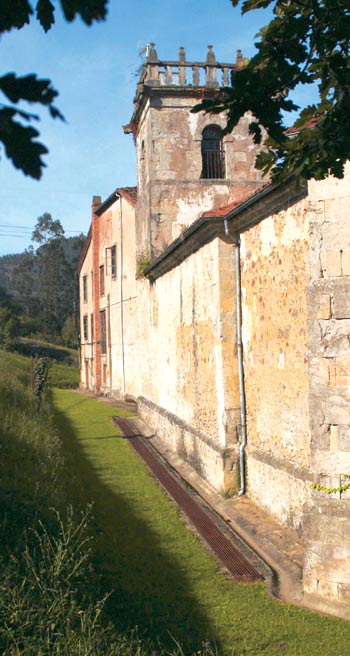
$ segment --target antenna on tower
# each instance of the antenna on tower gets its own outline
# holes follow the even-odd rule
[[[146,59],[147,58],[149,54],[150,48],[151,47],[149,43],[148,42],[139,52],[138,54],[141,58],[144,54]]]
[[[143,42],[138,41],[137,43],[138,53],[138,57],[141,58],[144,56],[145,60],[147,58],[150,50],[150,44],[143,45]],[[144,63],[144,61],[140,62],[139,63],[139,64],[134,70],[132,74],[133,79],[134,78],[139,78],[142,74]]]

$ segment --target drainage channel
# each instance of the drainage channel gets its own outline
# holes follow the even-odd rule
[[[236,581],[253,582],[265,578],[257,569],[223,532],[216,521],[206,512],[166,466],[153,452],[153,447],[149,446],[146,439],[136,430],[131,421],[124,418],[113,417],[113,421],[138,454],[144,461],[154,476],[179,507],[222,564]]]

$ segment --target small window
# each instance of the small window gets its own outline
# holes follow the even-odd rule
[[[87,283],[87,275],[84,275],[82,279],[83,291],[83,302],[87,302],[88,298]]]
[[[222,131],[219,125],[210,125],[205,127],[202,133],[202,143],[201,147],[202,153],[202,168],[201,179],[223,179],[225,176],[225,166],[224,153],[222,149]]]
[[[90,328],[91,344],[93,344],[94,338],[94,318],[92,313],[90,316]]]
[[[116,247],[115,245],[111,247],[111,274],[112,278],[115,278],[117,274],[116,252]]]
[[[100,292],[100,296],[103,296],[105,293],[105,276],[104,265],[101,265],[99,268],[99,274]]]
[[[106,328],[106,312],[107,311],[104,310],[100,311],[100,346],[101,354],[106,354],[107,350]]]
[[[88,317],[89,316],[85,315],[83,317],[83,335],[85,343],[87,340],[88,342]]]

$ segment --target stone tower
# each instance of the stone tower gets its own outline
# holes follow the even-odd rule
[[[238,50],[235,64],[218,63],[210,45],[205,62],[187,62],[184,48],[180,48],[178,61],[160,61],[154,46],[150,44],[137,88],[134,104],[134,111],[129,125],[124,127],[125,132],[134,134],[137,150],[138,196],[136,226],[138,251],[148,251],[153,260],[187,227],[200,216],[202,212],[240,200],[250,188],[253,193],[261,177],[254,167],[256,149],[248,132],[250,117],[245,115],[232,134],[222,136],[222,129],[225,125],[225,116],[200,113],[191,113],[191,109],[204,98],[209,98],[218,93],[220,88],[230,86],[230,73],[242,64],[242,55]]]

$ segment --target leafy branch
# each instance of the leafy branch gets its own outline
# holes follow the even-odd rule
[[[23,101],[30,104],[34,103],[46,107],[51,117],[64,121],[64,117],[53,102],[59,93],[52,85],[51,81],[47,79],[40,79],[34,74],[18,77],[14,72],[0,76],[0,92],[6,97],[6,102],[0,103],[0,141],[7,156],[16,168],[20,169],[26,175],[39,179],[45,166],[42,156],[48,153],[47,147],[38,141],[39,131],[32,126],[32,121],[39,121],[39,115],[18,108],[17,104]],[[15,29],[21,29],[35,17],[46,33],[52,27],[55,21],[55,7],[50,0],[38,0],[34,6],[27,0],[2,0],[0,12],[0,34]],[[90,25],[95,21],[105,20],[108,0],[61,0],[59,4],[66,21],[71,22],[79,15],[86,25]],[[8,100],[13,104],[8,104]]]
[[[214,113],[227,112],[226,132],[231,132],[245,113],[250,112],[252,116],[250,131],[256,144],[263,144],[263,148],[256,161],[257,167],[276,180],[283,180],[292,173],[297,177],[322,179],[330,173],[338,177],[343,177],[345,163],[350,156],[350,6],[349,0],[258,0],[232,0],[233,7],[242,4],[242,13],[272,6],[274,17],[258,34],[257,53],[245,66],[234,71],[232,77],[232,88],[226,88],[217,97],[205,100],[193,110]],[[293,92],[298,84],[318,86],[318,101],[301,109],[293,100]],[[286,115],[296,111],[300,111],[292,138],[286,129]]]

